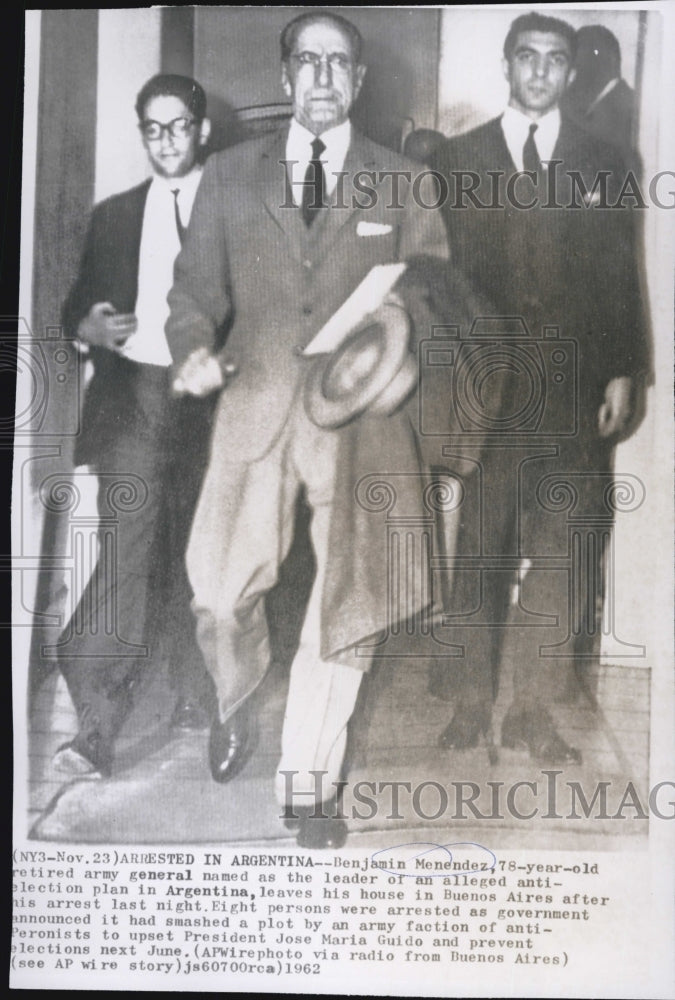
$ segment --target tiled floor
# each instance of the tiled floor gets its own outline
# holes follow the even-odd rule
[[[30,821],[32,837],[54,841],[138,843],[253,842],[288,838],[273,798],[272,781],[277,761],[288,670],[279,664],[271,669],[257,696],[258,747],[241,774],[222,787],[211,781],[206,760],[207,732],[172,734],[166,724],[172,707],[162,675],[155,678],[124,728],[112,777],[104,782],[81,779],[65,783],[50,764],[54,749],[74,731],[74,714],[62,680],[55,673],[41,688],[33,718],[30,757]],[[344,797],[353,842],[379,843],[392,829],[432,828],[434,840],[450,828],[455,841],[458,828],[464,840],[479,836],[471,810],[455,818],[453,800],[437,821],[426,821],[418,814],[432,815],[439,805],[432,793],[415,814],[409,796],[401,795],[401,819],[392,819],[391,796],[378,796],[378,814],[370,820],[353,817],[351,791],[358,781],[423,783],[476,782],[482,789],[478,807],[484,815],[490,782],[503,782],[504,790],[517,781],[535,781],[543,793],[548,779],[524,752],[499,749],[497,762],[490,764],[485,747],[460,753],[440,749],[436,743],[453,707],[427,694],[428,660],[384,660],[363,687],[360,705],[352,723],[348,761],[349,786]],[[583,752],[583,766],[567,769],[559,776],[558,819],[536,818],[526,823],[508,816],[488,822],[491,844],[523,843],[554,846],[607,847],[645,836],[648,823],[634,820],[618,824],[610,819],[570,819],[569,782],[579,781],[589,801],[596,781],[611,781],[608,812],[613,814],[630,779],[643,799],[648,777],[649,671],[602,666],[593,672],[598,707],[582,697],[577,704],[554,706],[560,734]],[[508,704],[508,667],[505,663],[503,691],[495,707],[495,732]],[[521,809],[531,809],[531,801],[523,797]],[[538,798],[540,815],[547,808]]]

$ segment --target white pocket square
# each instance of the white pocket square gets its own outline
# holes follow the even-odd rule
[[[393,227],[389,224],[385,224],[370,222],[361,219],[357,224],[356,232],[358,236],[370,236],[385,235],[391,232]]]

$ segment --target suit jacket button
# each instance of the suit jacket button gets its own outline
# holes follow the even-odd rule
[[[309,259],[305,259],[303,262],[303,266],[307,269],[311,269],[313,266],[313,262]]]
[[[313,310],[312,306],[308,305],[303,305],[302,310],[303,315],[308,316],[312,314]]]

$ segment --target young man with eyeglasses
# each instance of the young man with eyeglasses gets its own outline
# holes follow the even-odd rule
[[[114,551],[102,545],[95,573],[61,638],[60,665],[78,714],[79,730],[75,738],[58,750],[54,762],[57,769],[75,775],[107,776],[112,767],[115,739],[133,704],[132,689],[160,661],[163,644],[176,697],[172,725],[185,729],[207,726],[211,687],[195,638],[195,626],[190,607],[191,592],[184,567],[185,547],[206,459],[210,427],[210,402],[172,397],[169,381],[170,354],[164,332],[174,263],[189,221],[202,170],[200,159],[210,132],[204,89],[192,79],[163,73],[147,81],[135,102],[140,134],[153,174],[147,182],[96,205],[90,223],[78,276],[64,306],[63,320],[67,333],[77,339],[93,363],[94,373],[85,397],[81,435],[76,447],[75,464],[88,464],[99,476],[98,508],[103,530],[114,516]]]

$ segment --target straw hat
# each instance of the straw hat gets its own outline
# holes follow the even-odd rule
[[[306,379],[304,401],[307,414],[316,425],[323,428],[335,428],[343,425],[364,412],[385,415],[392,413],[411,393],[417,385],[417,362],[409,350],[410,326],[408,315],[400,306],[386,303],[379,307],[334,353],[318,357]]]

